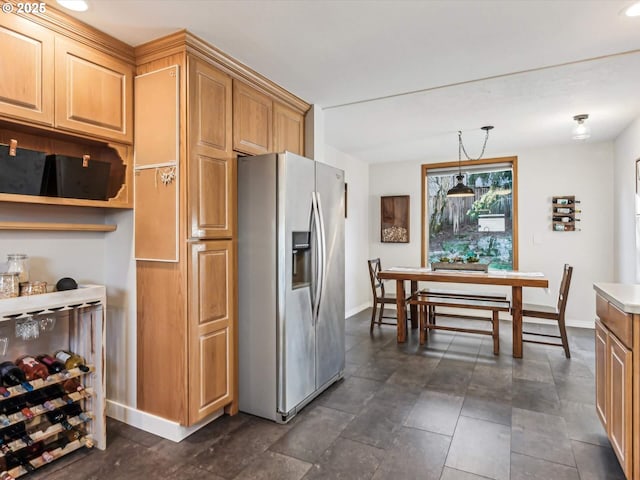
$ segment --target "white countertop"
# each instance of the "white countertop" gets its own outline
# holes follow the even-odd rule
[[[593,286],[596,291],[622,311],[635,314],[640,314],[640,285],[630,284],[606,283],[594,283]]]

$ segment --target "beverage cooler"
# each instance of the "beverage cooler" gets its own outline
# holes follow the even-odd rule
[[[83,286],[78,289],[20,297],[0,299],[0,426],[0,479],[20,477],[81,448],[106,448],[105,407],[104,346],[105,290],[104,286]]]

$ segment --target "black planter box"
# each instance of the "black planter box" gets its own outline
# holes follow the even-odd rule
[[[45,153],[27,149],[17,148],[15,156],[9,156],[9,146],[4,145],[0,145],[0,193],[22,194],[29,195],[40,195],[45,165]]]
[[[42,195],[93,200],[106,200],[111,163],[91,159],[86,161],[82,158],[59,155],[47,155],[46,160],[44,179],[42,185]]]

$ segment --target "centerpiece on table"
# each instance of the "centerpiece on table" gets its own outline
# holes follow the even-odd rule
[[[470,255],[465,258],[458,256],[451,258],[444,256],[439,258],[440,262],[431,262],[431,268],[433,271],[440,270],[452,270],[473,271],[488,272],[488,264],[479,263],[479,258],[474,255]]]

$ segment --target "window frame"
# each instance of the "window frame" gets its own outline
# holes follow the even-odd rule
[[[461,167],[469,166],[488,165],[499,163],[504,163],[511,164],[512,170],[512,238],[513,260],[513,270],[518,270],[519,266],[518,212],[518,156],[491,158],[476,160],[468,160],[460,162]],[[448,162],[421,164],[421,265],[423,268],[427,266],[428,238],[428,234],[427,230],[428,226],[428,214],[426,202],[427,198],[427,177],[429,169],[458,168],[459,161],[452,161]]]

